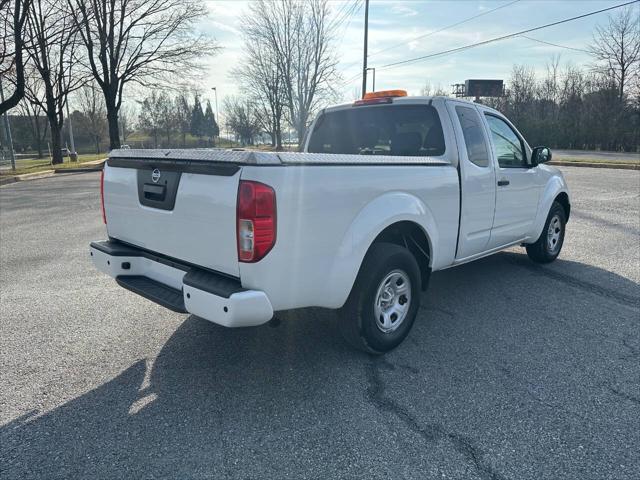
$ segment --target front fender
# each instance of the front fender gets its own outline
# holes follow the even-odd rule
[[[568,187],[564,178],[558,170],[558,173],[548,178],[539,201],[536,217],[533,223],[528,239],[530,242],[534,242],[538,239],[542,232],[550,209],[553,202],[560,193],[564,193],[569,194]]]
[[[422,200],[411,194],[400,192],[388,192],[376,198],[367,204],[357,215],[346,232],[334,260],[331,270],[328,294],[331,298],[331,303],[337,308],[344,304],[351,290],[365,255],[375,238],[386,228],[395,223],[403,221],[410,221],[419,225],[424,231],[429,242],[432,263],[437,261],[436,255],[438,251],[438,231],[434,217],[428,206]]]

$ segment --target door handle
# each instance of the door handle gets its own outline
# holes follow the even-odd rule
[[[510,184],[509,180],[503,179],[501,181],[500,179],[497,183],[498,186],[506,186]]]

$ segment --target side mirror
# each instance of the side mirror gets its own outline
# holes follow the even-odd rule
[[[538,146],[533,149],[531,159],[532,157],[532,162],[534,166],[540,164],[549,162],[552,158],[551,150],[547,147],[543,146]]]

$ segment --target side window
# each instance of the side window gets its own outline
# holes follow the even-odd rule
[[[524,146],[521,140],[509,125],[503,120],[493,115],[485,114],[491,132],[497,159],[500,167],[505,168],[524,167],[528,167],[524,150]]]
[[[476,110],[470,107],[456,106],[455,110],[462,129],[467,152],[468,159],[474,164],[481,167],[487,167],[489,164],[489,159],[488,150],[481,124],[481,120]]]

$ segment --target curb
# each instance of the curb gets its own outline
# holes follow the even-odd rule
[[[107,158],[105,156],[105,158],[87,162],[82,163],[82,165],[91,165],[93,166],[98,165],[102,165],[106,162]]]
[[[63,173],[74,173],[93,172],[102,170],[107,159],[105,158],[101,159],[82,163],[83,166],[79,166],[72,168],[62,168],[54,169],[56,174]]]
[[[93,172],[100,171],[103,169],[103,165],[100,165],[95,167],[83,168],[80,167],[76,168],[72,168],[56,169],[53,171],[57,174],[68,173],[74,173]]]
[[[5,177],[0,177],[0,186],[14,183],[22,181],[32,180],[50,177],[55,174],[74,173],[80,173],[102,171],[106,159],[102,159],[96,161],[86,162],[87,167],[67,168],[61,168],[25,174]]]
[[[559,161],[553,161],[553,160],[547,164],[550,164],[548,165],[561,166],[584,167],[597,168],[615,169],[636,170],[640,170],[640,164],[632,163],[607,163],[585,162]]]
[[[42,178],[46,178],[54,175],[56,170],[48,170],[27,174],[18,175],[6,178],[0,178],[0,185],[10,184],[12,183],[29,180],[33,180]]]

